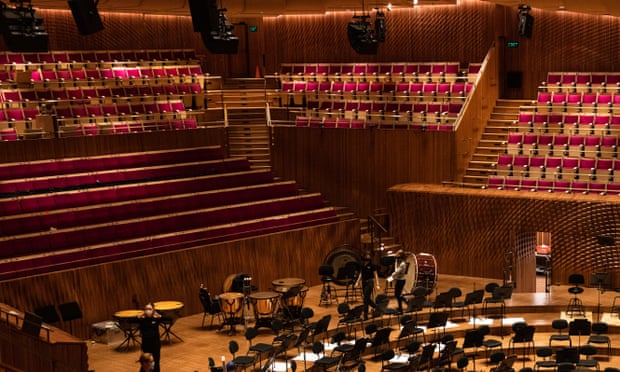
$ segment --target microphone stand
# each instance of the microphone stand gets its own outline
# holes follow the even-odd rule
[[[247,330],[250,313],[250,306],[249,295],[251,291],[251,284],[252,278],[248,276],[247,276],[243,278],[243,286],[244,302],[246,306],[243,308],[243,312],[244,330]]]

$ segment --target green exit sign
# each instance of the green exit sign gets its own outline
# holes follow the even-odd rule
[[[510,48],[518,48],[520,44],[519,41],[508,41],[506,44],[507,47]]]
[[[250,32],[257,32],[258,28],[258,27],[254,25],[250,25],[252,26],[248,26],[250,27],[248,28]]]

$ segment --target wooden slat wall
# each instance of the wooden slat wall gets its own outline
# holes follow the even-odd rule
[[[386,190],[392,185],[407,182],[439,183],[450,178],[453,173],[454,132],[417,132],[406,130],[355,130],[283,127],[274,127],[274,145],[272,149],[273,173],[286,179],[295,179],[301,187],[310,191],[319,191],[335,205],[348,206],[360,216],[370,215],[377,208],[384,208],[386,204]]]
[[[83,319],[74,321],[72,334],[87,339],[90,335],[90,324],[111,319],[115,311],[134,308],[133,298],[142,305],[150,301],[167,300],[179,300],[185,303],[185,315],[203,312],[198,297],[198,289],[201,283],[206,284],[213,294],[219,294],[226,277],[236,273],[249,273],[260,290],[268,290],[273,279],[285,277],[302,277],[311,285],[320,284],[318,268],[331,250],[340,245],[349,244],[353,247],[359,247],[359,220],[348,220],[305,229],[296,230],[180,251],[111,263],[0,283],[0,301],[25,311],[30,311],[39,306],[75,301],[79,302],[84,315]],[[63,329],[69,329],[65,323]]]
[[[84,341],[49,343],[42,340],[25,334],[9,324],[2,322],[0,324],[0,360],[2,365],[12,366],[8,371],[43,371],[66,372],[84,372],[88,371],[87,345]]]
[[[503,278],[502,271],[504,254],[511,249],[522,249],[517,243],[520,234],[532,234],[532,243],[536,232],[548,232],[552,234],[553,248],[553,283],[566,284],[568,276],[573,273],[581,273],[588,279],[592,272],[611,272],[612,289],[620,285],[620,231],[616,228],[620,223],[620,202],[613,198],[595,195],[575,195],[486,190],[448,189],[439,186],[410,184],[395,186],[388,191],[388,209],[392,216],[391,223],[394,234],[404,247],[414,252],[429,252],[436,256],[439,272],[448,274],[496,278]],[[598,243],[598,236],[612,236],[616,243],[612,246],[604,246]],[[528,255],[517,253],[515,261],[532,259]],[[522,281],[525,275],[520,275]]]
[[[56,139],[33,140],[0,142],[0,163],[38,160],[42,159],[76,157],[112,154],[124,152],[134,152],[214,145],[225,145],[227,136],[225,128],[210,128],[206,129],[136,133],[117,135],[106,135],[62,138]]]

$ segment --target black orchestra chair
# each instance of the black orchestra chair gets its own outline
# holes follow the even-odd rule
[[[334,301],[338,304],[338,299],[336,290],[333,284],[335,280],[334,275],[334,269],[332,265],[325,264],[320,266],[318,272],[321,277],[322,287],[320,298],[319,306],[324,305],[330,305]]]
[[[598,359],[591,358],[597,353],[597,349],[595,346],[588,344],[579,347],[579,354],[585,356],[584,360],[580,358],[576,365],[578,367],[590,368],[594,368],[598,371],[600,371],[600,367]]]
[[[381,363],[381,372],[386,371],[410,371],[409,363],[401,362],[390,362],[395,356],[394,350],[390,349],[385,351],[380,355]]]
[[[373,338],[370,341],[371,345],[369,346],[372,347],[374,351],[374,356],[377,357],[381,348],[385,345],[389,345],[389,339],[392,329],[388,327],[379,329],[375,334]]]
[[[499,347],[499,351],[503,351],[503,343],[496,339],[486,338],[490,333],[490,327],[487,325],[481,325],[478,329],[482,336],[482,345],[485,350],[485,355],[488,359],[491,351]]]
[[[568,279],[569,284],[574,285],[568,289],[568,293],[573,294],[573,298],[570,299],[566,310],[566,315],[572,317],[581,316],[585,317],[585,312],[583,304],[580,298],[578,298],[578,295],[584,292],[584,289],[579,286],[585,284],[585,280],[583,275],[579,274],[571,274]]]
[[[541,369],[555,369],[557,366],[557,362],[551,358],[553,355],[553,349],[548,346],[543,346],[545,347],[540,347],[536,349],[536,360],[534,365],[537,371]]]
[[[552,328],[560,333],[552,334],[549,338],[549,346],[552,347],[552,342],[556,341],[560,342],[564,342],[568,341],[570,347],[572,347],[572,341],[570,336],[567,331],[567,333],[563,333],[563,330],[567,330],[569,326],[568,321],[564,319],[556,319],[552,321]]]
[[[587,339],[587,344],[607,344],[607,349],[608,355],[611,356],[611,342],[610,338],[608,334],[609,333],[608,324],[604,322],[596,322],[591,324],[591,336]]]
[[[34,313],[42,318],[44,322],[48,324],[52,324],[60,321],[60,317],[54,305],[49,305],[40,307],[34,309]]]
[[[224,314],[221,308],[220,301],[212,298],[209,292],[206,289],[202,288],[199,292],[199,298],[201,303],[203,307],[203,315],[201,325],[202,328],[205,328],[205,320],[207,315],[211,315],[210,329],[213,325],[213,321],[216,316],[220,321],[221,324],[224,319]]]
[[[72,321],[74,320],[81,319],[83,316],[81,309],[78,303],[74,301],[70,302],[64,303],[58,306],[63,322],[68,322],[70,327],[70,331],[72,334]]]
[[[212,357],[208,357],[208,361],[209,371],[212,372],[223,372],[224,369],[223,366],[216,366],[215,363],[214,359]]]
[[[578,340],[577,345],[580,346],[581,344],[581,336],[589,336],[591,333],[591,322],[587,319],[583,318],[579,318],[569,322],[569,335],[578,335]]]
[[[317,341],[313,343],[312,348],[313,353],[317,355],[318,360],[315,360],[314,365],[319,368],[325,371],[330,368],[338,365],[341,359],[340,357],[334,357],[326,355],[324,345],[322,342]],[[323,356],[320,355],[323,354]]]
[[[384,316],[388,316],[388,325],[390,325],[392,318],[396,317],[397,318],[400,313],[397,308],[390,308],[388,305],[390,300],[386,294],[380,294],[376,297],[375,302],[376,306],[374,315],[379,317]]]
[[[233,357],[232,361],[237,368],[241,368],[244,370],[250,366],[254,365],[256,361],[256,357],[254,355],[250,355],[248,349],[248,354],[244,355],[236,356],[236,354],[239,350],[239,346],[237,342],[232,339],[229,343],[229,351]]]
[[[523,362],[525,365],[525,359],[526,355],[530,350],[533,351],[535,350],[534,336],[535,331],[535,327],[527,324],[523,322],[518,322],[513,324],[513,329],[514,333],[513,337],[509,340],[509,346],[514,354],[515,345],[520,343],[526,346],[522,348],[523,352]]]

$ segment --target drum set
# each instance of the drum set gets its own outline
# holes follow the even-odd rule
[[[253,316],[255,322],[254,327],[258,328],[263,327],[273,329],[273,321],[277,318],[285,322],[289,322],[299,318],[308,289],[305,285],[305,279],[299,278],[287,278],[277,279],[272,282],[273,291],[253,292],[256,288],[251,285],[252,278],[247,274],[232,274],[225,280],[223,288],[224,292],[218,296],[224,317],[220,330],[228,326],[230,335],[235,333],[237,325],[243,325],[245,329]]]

